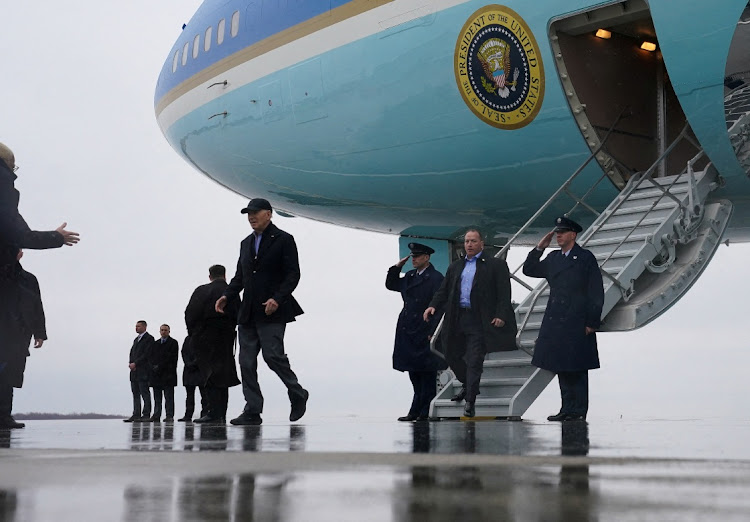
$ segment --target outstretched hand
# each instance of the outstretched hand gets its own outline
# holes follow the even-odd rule
[[[59,227],[54,230],[62,235],[64,240],[64,245],[71,246],[79,242],[80,238],[78,233],[76,232],[66,230],[67,222],[62,223]]]

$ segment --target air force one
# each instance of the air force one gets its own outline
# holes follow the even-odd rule
[[[604,330],[625,331],[647,324],[673,305],[699,277],[721,242],[750,242],[750,4],[745,0],[634,0],[597,2],[589,0],[508,0],[502,5],[473,0],[206,0],[182,31],[164,63],[156,88],[155,109],[160,128],[172,147],[198,171],[238,194],[269,199],[280,213],[400,236],[401,250],[413,237],[436,248],[435,263],[441,269],[455,256],[457,240],[468,225],[479,226],[502,256],[511,245],[531,244],[550,228],[553,217],[565,213],[588,227],[578,240],[597,255],[605,282]],[[528,364],[549,293],[544,283],[533,289],[518,279],[530,292],[517,308],[519,351],[488,355],[476,414],[512,418],[521,416],[553,376]],[[448,383],[432,404],[431,416],[460,417],[461,407],[447,400],[457,383]]]

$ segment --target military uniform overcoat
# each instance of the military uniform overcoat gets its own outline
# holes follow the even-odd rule
[[[517,329],[514,311],[511,302],[510,276],[507,264],[504,260],[495,258],[483,253],[478,259],[470,296],[471,308],[479,311],[481,318],[485,352],[507,351],[516,350],[515,338]],[[444,349],[448,351],[462,342],[458,325],[461,274],[465,266],[465,258],[453,262],[449,267],[444,280],[429,306],[437,309],[437,314],[446,313],[441,336]],[[495,327],[491,324],[492,318],[500,318],[506,323],[501,327]]]
[[[237,316],[237,301],[228,302],[223,315],[215,311],[215,303],[226,292],[227,284],[224,279],[217,279],[209,283],[196,288],[185,311],[185,320],[190,338],[190,348],[195,357],[196,364],[200,373],[200,385],[211,385],[215,387],[231,387],[240,384],[233,351]]]
[[[168,336],[166,340],[163,344],[161,338],[155,340],[149,353],[148,360],[151,371],[149,381],[150,386],[162,388],[165,387],[173,387],[177,385],[177,363],[179,355],[179,349],[177,341]]]
[[[400,371],[414,371],[421,372],[442,370],[447,368],[446,362],[430,351],[428,336],[433,332],[439,317],[433,317],[432,323],[428,323],[423,320],[423,314],[444,279],[443,275],[430,264],[420,276],[415,269],[408,271],[404,277],[400,277],[400,268],[396,266],[390,267],[386,280],[386,288],[401,293],[404,305],[399,315],[396,331],[393,355],[393,368]]]
[[[566,257],[559,249],[551,252],[544,260],[540,260],[543,252],[535,248],[528,255],[523,268],[524,274],[533,277],[546,278],[550,288],[550,295],[536,344],[532,361],[533,365],[556,373],[582,371],[600,367],[598,355],[596,333],[585,335],[585,327],[599,329],[604,298],[602,277],[596,260],[593,254],[576,243]]]

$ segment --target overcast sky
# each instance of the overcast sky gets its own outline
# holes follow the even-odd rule
[[[131,413],[127,362],[136,320],[145,319],[156,337],[160,323],[169,323],[180,346],[186,333],[183,312],[193,288],[207,281],[207,267],[223,263],[233,275],[241,239],[251,231],[240,211],[247,199],[223,189],[194,170],[170,148],[156,124],[152,98],[159,70],[180,30],[200,4],[198,0],[135,0],[118,4],[89,0],[35,2],[8,2],[3,6],[2,65],[0,139],[14,150],[20,170],[16,186],[21,192],[20,211],[34,230],[50,230],[67,220],[69,229],[80,232],[83,241],[73,248],[26,252],[23,263],[40,281],[47,318],[48,341],[29,358],[24,388],[16,391],[15,411]],[[348,415],[394,417],[406,414],[412,397],[408,375],[391,370],[392,340],[401,297],[384,289],[385,271],[398,260],[398,238],[277,216],[273,222],[296,237],[303,277],[295,294],[306,313],[287,328],[286,344],[292,367],[311,394],[306,420]],[[591,420],[626,418],[748,417],[750,353],[746,332],[748,246],[721,247],[709,268],[681,302],[651,325],[633,333],[599,335],[602,369],[591,373]],[[289,407],[284,387],[260,360],[260,381],[266,399],[265,422],[286,422]],[[538,422],[559,409],[559,391],[554,381],[524,417]],[[240,413],[244,404],[239,386],[230,393],[229,416]],[[184,387],[176,390],[177,415],[184,414]],[[511,252],[511,269],[527,255],[525,249]]]

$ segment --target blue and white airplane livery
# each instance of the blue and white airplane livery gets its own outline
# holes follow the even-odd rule
[[[266,197],[280,213],[397,235],[402,254],[412,237],[437,249],[432,262],[441,271],[455,257],[461,235],[468,226],[480,227],[501,256],[511,245],[535,243],[557,215],[567,214],[587,227],[577,240],[596,255],[605,282],[604,331],[629,331],[652,321],[679,300],[703,272],[721,242],[750,242],[750,4],[745,0],[535,0],[507,0],[501,5],[479,0],[205,0],[178,38],[164,63],[156,88],[155,109],[160,128],[172,147],[199,171],[229,189],[249,197]],[[520,352],[491,353],[485,366],[477,415],[519,418],[554,376],[529,364],[548,296],[544,282],[533,289],[514,275],[518,283],[532,290],[516,309]],[[459,382],[448,383],[431,405],[430,417],[460,417],[461,408],[449,400]]]

